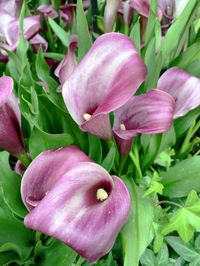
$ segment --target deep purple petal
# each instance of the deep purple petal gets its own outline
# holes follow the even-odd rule
[[[69,112],[75,121],[81,126],[85,121],[84,114],[88,114],[96,118],[98,124],[98,116],[105,115],[120,107],[127,102],[143,81],[146,75],[146,67],[137,53],[136,49],[131,40],[125,35],[118,33],[109,33],[103,35],[96,40],[92,47],[84,58],[76,68],[63,86],[63,94],[64,100]],[[92,132],[94,128],[87,128],[88,132]],[[106,135],[111,135],[110,128]],[[99,133],[98,136],[102,137]]]
[[[34,209],[26,216],[24,222],[26,226],[59,239],[77,251],[82,256],[90,262],[94,262],[111,250],[118,233],[125,222],[128,216],[130,205],[130,197],[128,191],[122,181],[116,176],[111,177],[106,170],[96,164],[84,162],[79,164],[64,175]],[[103,189],[108,197],[101,200],[97,199],[98,191]]]
[[[0,147],[4,149],[12,154],[16,155],[22,153],[24,149],[24,147],[21,134],[20,123],[20,113],[16,97],[12,94],[13,86],[13,80],[9,77],[0,77]]]
[[[169,94],[159,90],[152,90],[147,93],[142,95],[134,96],[127,104],[123,106],[115,112],[114,133],[123,139],[129,140],[130,139],[138,134],[154,134],[164,132],[168,130],[171,126],[175,105],[173,98]]]
[[[84,153],[74,146],[70,146],[68,147],[55,150],[46,151],[37,156],[32,162],[26,171],[23,177],[21,189],[22,199],[27,208],[31,210],[35,204],[35,207],[39,202],[54,185],[63,174],[72,167],[74,163],[85,161],[91,161]]]
[[[191,75],[177,67],[173,67],[166,71],[160,78],[158,82],[158,86],[157,88],[166,92],[170,94],[174,99],[176,103],[175,113],[174,114],[174,118],[176,118],[185,115],[186,113],[200,105],[200,79],[197,78]]]

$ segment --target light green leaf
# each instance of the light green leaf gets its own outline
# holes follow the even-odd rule
[[[200,192],[200,156],[196,156],[189,158],[182,161],[174,166],[170,168],[165,172],[161,172],[160,175],[162,178],[161,182],[164,186],[164,189],[163,194],[166,196],[173,198],[178,197],[182,197],[187,196],[189,192],[193,189],[194,189],[198,192]]]
[[[189,262],[193,261],[197,259],[200,259],[200,254],[196,252],[192,245],[188,243],[184,243],[179,237],[171,236],[167,236],[169,237],[165,237],[166,242],[175,250],[178,255],[186,261]]]
[[[91,47],[92,43],[90,35],[88,28],[88,25],[86,17],[83,9],[83,5],[81,0],[77,0],[77,25],[78,43],[78,59],[79,63],[80,61],[85,55],[89,49]]]
[[[140,55],[140,50],[141,46],[140,48],[141,43],[140,34],[140,18],[139,16],[137,20],[134,24],[131,30],[130,35],[131,36],[129,36],[135,45],[138,52]]]
[[[139,261],[141,256],[152,239],[152,225],[154,217],[154,207],[152,203],[150,198],[148,197],[143,198],[143,192],[134,184],[133,180],[125,177],[123,179],[128,189],[131,196],[131,209],[128,220],[121,232],[120,237],[121,235],[122,246],[124,254],[124,266],[138,266]]]
[[[49,24],[54,32],[60,40],[64,46],[68,47],[69,45],[69,33],[68,33],[59,25],[52,19],[49,16],[48,19]]]
[[[173,231],[177,231],[181,238],[186,242],[188,242],[192,237],[195,231],[200,229],[200,200],[195,191],[191,191],[186,201],[185,206],[181,208],[171,216],[171,217],[168,224],[167,224],[161,232],[165,235]]]

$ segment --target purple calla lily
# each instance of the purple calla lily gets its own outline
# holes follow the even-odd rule
[[[76,60],[75,51],[76,47],[77,49],[77,42],[78,40],[76,35],[72,35],[70,38],[69,48],[65,57],[60,63],[55,70],[54,74],[58,77],[61,84],[62,85],[68,78],[75,68],[77,64]]]
[[[174,114],[174,118],[176,118],[185,115],[186,113],[200,105],[200,79],[197,78],[191,75],[177,67],[173,67],[168,70],[162,75],[158,81],[158,85],[157,88],[170,94],[174,99],[176,103],[176,106]]]
[[[24,147],[21,134],[20,125],[20,113],[16,97],[13,94],[13,82],[12,78],[6,76],[0,78],[0,147],[4,149],[14,155],[18,155],[22,153],[24,151]]]
[[[64,100],[69,112],[73,118],[80,126],[82,130],[86,131],[105,139],[110,139],[112,135],[112,132],[109,119],[109,113],[120,107],[129,100],[144,80],[146,75],[146,68],[142,60],[139,56],[135,47],[130,39],[125,35],[118,33],[109,33],[103,35],[96,40],[92,47],[64,84],[62,93]]]
[[[145,94],[133,97],[127,104],[115,111],[114,132],[119,148],[122,154],[128,154],[130,150],[133,138],[139,134],[155,134],[164,132],[168,130],[171,126],[173,119],[175,104],[174,100],[169,94],[159,90],[154,89]]]
[[[104,14],[104,24],[105,32],[109,32],[112,31],[113,26],[116,19],[117,12],[120,4],[121,0],[107,0],[106,3]]]
[[[23,177],[22,184],[22,197],[25,204],[31,212],[25,218],[24,222],[26,226],[54,237],[65,243],[74,249],[82,256],[90,262],[94,262],[111,250],[117,235],[126,220],[128,216],[130,205],[130,197],[128,191],[123,183],[118,177],[109,175],[106,170],[96,164],[89,161],[90,159],[75,147],[69,147],[56,151],[52,151],[46,152],[36,158],[27,169]],[[55,163],[52,166],[51,162]]]

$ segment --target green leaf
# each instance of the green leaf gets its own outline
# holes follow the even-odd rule
[[[162,134],[157,134],[153,135],[142,135],[140,140],[141,142],[142,147],[144,152],[143,154],[142,165],[142,170],[147,169],[154,160],[159,150],[162,137]]]
[[[8,162],[9,154],[6,152],[1,152],[0,155],[0,170],[1,168],[0,177],[0,184],[2,188],[3,192],[3,196],[6,203],[9,207],[11,211],[15,213],[18,216],[23,218],[27,213],[27,211],[22,202],[21,195],[20,196],[21,177],[11,170]]]
[[[115,143],[113,143],[108,153],[104,159],[101,165],[109,172],[112,168],[114,163],[115,157],[116,148],[115,147]]]
[[[152,250],[150,249],[146,249],[142,256],[140,260],[140,262],[142,265],[143,266],[155,266],[156,264],[156,258]]]
[[[129,36],[135,45],[138,52],[140,55],[140,48],[141,50],[140,44],[141,46],[140,31],[140,18],[139,16],[137,20],[134,24],[131,30],[130,35],[131,36]]]
[[[143,197],[143,192],[134,184],[133,180],[125,177],[123,179],[129,191],[131,198],[131,208],[128,220],[120,233],[124,255],[124,266],[138,266],[139,262],[141,256],[152,239],[152,225],[154,217],[154,207],[149,197]]]
[[[53,134],[47,133],[36,127],[35,126],[31,133],[31,135],[29,141],[29,149],[32,156],[34,158],[43,151],[46,150],[55,149],[67,146],[73,143],[73,139],[72,136],[66,133],[58,134]]]
[[[196,156],[189,158],[182,161],[174,166],[170,168],[165,172],[161,172],[160,175],[162,178],[161,182],[164,186],[164,190],[163,193],[165,196],[173,198],[178,197],[182,197],[187,196],[189,192],[193,189],[194,189],[198,192],[200,192],[200,156]]]
[[[2,190],[0,188],[0,261],[4,261],[4,256],[1,256],[3,254],[5,254],[10,251],[13,251],[18,254],[21,259],[25,260],[29,257],[31,252],[33,248],[32,244],[34,243],[34,233],[30,230],[27,229],[22,223],[15,219],[5,203],[4,203],[2,194]],[[11,259],[17,259],[16,255]],[[11,255],[13,256],[13,252]]]
[[[89,33],[87,20],[83,9],[83,5],[81,0],[77,0],[77,26],[78,44],[78,61],[80,62],[90,48],[92,44],[91,38]]]
[[[168,236],[166,237],[165,238],[166,242],[175,250],[178,255],[186,261],[189,262],[193,261],[197,259],[200,259],[200,254],[196,252],[192,245],[189,243],[185,243],[178,237],[172,236]]]
[[[182,48],[187,36],[188,32],[190,26],[193,22],[196,11],[200,3],[196,0],[190,0],[185,8],[181,14],[177,19],[171,26],[167,32],[167,33],[162,43],[161,50],[160,52],[161,58],[158,57],[158,61],[161,59],[165,67],[169,64],[171,60],[179,54]]]
[[[200,229],[200,200],[195,191],[191,191],[186,201],[185,206],[181,208],[172,215],[169,222],[164,228],[161,232],[165,235],[173,231],[177,231],[181,238],[186,242],[188,242],[192,238],[195,231]]]
[[[68,47],[69,45],[69,33],[68,33],[60,26],[52,19],[49,16],[48,19],[49,24],[54,32],[60,40],[64,46]]]
[[[68,247],[64,244],[56,240],[53,240],[51,244],[48,246],[43,246],[40,240],[36,245],[35,250],[35,265],[40,266],[53,266],[57,265],[62,266],[70,265],[71,266],[74,261],[75,261],[77,254],[77,253]]]
[[[100,163],[102,159],[102,147],[101,142],[99,138],[90,134],[88,134],[89,146],[89,157],[95,161],[96,163]]]

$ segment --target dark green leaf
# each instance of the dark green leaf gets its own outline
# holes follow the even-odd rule
[[[89,157],[95,161],[95,162],[100,163],[102,159],[102,147],[101,142],[99,138],[90,134],[88,134],[89,146]]]
[[[113,143],[108,153],[104,159],[101,165],[109,172],[112,168],[114,163],[115,157],[116,147],[115,149],[115,144]]]

